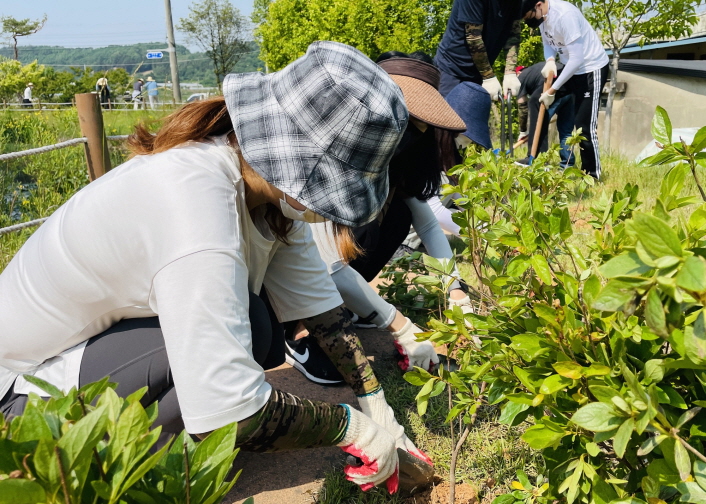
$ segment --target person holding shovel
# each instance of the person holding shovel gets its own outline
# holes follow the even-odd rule
[[[445,32],[436,53],[435,63],[441,71],[440,93],[445,96],[455,87],[462,82],[472,82],[482,86],[489,94],[492,100],[498,100],[500,94],[506,95],[511,92],[516,97],[519,90],[520,84],[515,72],[522,28],[521,23],[520,0],[454,0]],[[503,49],[507,51],[503,84],[500,83],[493,70],[493,64]]]
[[[595,31],[587,21],[577,7],[563,0],[523,0],[522,7],[523,18],[528,26],[540,29],[542,37],[546,62],[541,73],[545,79],[557,76],[556,56],[560,55],[565,66],[560,76],[555,79],[549,89],[541,94],[539,101],[548,109],[553,105],[557,93],[563,87],[574,96],[575,120],[574,126],[581,129],[586,140],[581,142],[581,169],[598,180],[601,175],[601,169],[597,131],[598,116],[601,92],[607,80],[609,59]]]
[[[439,362],[434,346],[428,341],[418,342],[415,335],[422,331],[392,305],[381,298],[368,283],[378,274],[407,236],[411,225],[418,232],[430,256],[448,260],[454,257],[448,241],[427,201],[438,194],[442,174],[454,164],[454,135],[466,130],[466,125],[438,92],[440,76],[430,57],[420,53],[406,54],[392,51],[380,57],[378,64],[401,88],[410,113],[410,121],[390,163],[390,193],[381,211],[373,222],[353,229],[357,244],[364,253],[351,260],[343,257],[335,245],[334,235],[330,223],[311,224],[318,248],[346,305],[357,316],[356,325],[367,327],[378,327],[389,331],[400,357],[399,366],[406,371],[417,365],[427,370]],[[310,336],[294,340],[294,329],[287,330],[287,361],[312,381],[322,384],[343,383],[343,378],[325,353],[319,349],[317,339]],[[450,303],[470,312],[472,302],[456,280],[449,291]]]
[[[314,42],[303,56],[278,72],[229,74],[224,81],[224,96],[189,104],[170,116],[155,136],[140,125],[128,141],[134,157],[81,190],[60,207],[28,240],[0,276],[0,409],[8,418],[23,413],[29,392],[47,395],[23,378],[29,373],[66,391],[109,376],[123,396],[147,386],[144,404],[158,402],[158,424],[171,436],[183,430],[200,437],[231,422],[238,422],[237,445],[246,450],[266,451],[336,445],[362,460],[362,466],[346,466],[346,476],[364,489],[385,484],[391,493],[397,489],[398,447],[424,458],[398,424],[358,340],[341,299],[317,251],[307,222],[329,219],[343,255],[353,250],[348,229],[366,224],[379,213],[388,195],[388,163],[407,126],[408,114],[402,93],[386,72],[354,48],[334,42]],[[311,401],[273,389],[265,380],[264,368],[279,365],[284,359],[282,349],[271,348],[282,321],[301,318],[358,396],[363,413],[351,407]],[[266,291],[272,310],[259,297]]]

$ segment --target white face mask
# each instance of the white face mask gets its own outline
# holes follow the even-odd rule
[[[293,220],[302,221],[310,223],[318,223],[326,221],[324,217],[317,214],[310,209],[298,210],[293,207],[284,199],[280,199],[280,207],[284,216]]]

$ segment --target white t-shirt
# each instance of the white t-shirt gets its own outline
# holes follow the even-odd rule
[[[546,17],[540,28],[544,45],[554,54],[544,54],[548,56],[563,55],[562,62],[568,66],[566,47],[575,42],[579,42],[583,47],[583,62],[573,74],[578,75],[589,73],[602,68],[608,63],[609,59],[596,32],[587,21],[577,7],[563,0],[548,0],[549,9]]]
[[[264,283],[280,321],[310,317],[343,304],[317,250],[308,225],[296,221],[287,246],[273,238],[260,212],[251,220],[245,201],[244,186],[236,153],[219,137],[208,143],[191,143],[152,156],[137,156],[79,191],[36,231],[0,275],[0,398],[15,384],[15,393],[38,391],[18,375],[29,372],[65,390],[77,385],[84,342],[122,319],[159,316],[186,431],[200,434],[252,415],[267,402],[271,389],[253,355],[247,291],[258,293]]]
[[[31,102],[32,98],[32,88],[28,86],[27,86],[24,91],[24,96],[23,94],[24,99],[30,100]]]

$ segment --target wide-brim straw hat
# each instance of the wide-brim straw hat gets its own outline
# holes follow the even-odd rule
[[[154,81],[153,77],[149,76],[147,77],[147,81]]]
[[[394,57],[379,62],[380,67],[386,71],[402,90],[410,115],[435,127],[452,131],[462,132],[466,130],[466,126],[463,120],[449,105],[438,91],[440,80],[440,72],[434,65],[412,58]]]
[[[260,72],[232,74],[225,77],[223,87],[225,100],[242,154],[250,166],[268,182],[316,213],[334,222],[354,227],[366,224],[377,216],[388,196],[388,164],[407,126],[409,116],[403,94],[387,73],[358,50],[338,42],[319,41],[310,45],[306,54],[279,71],[267,75]]]

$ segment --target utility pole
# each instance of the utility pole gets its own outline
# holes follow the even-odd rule
[[[168,47],[172,80],[173,96],[175,103],[181,103],[180,80],[179,82],[177,59],[176,49],[173,26],[170,0],[165,0],[166,20]]]

